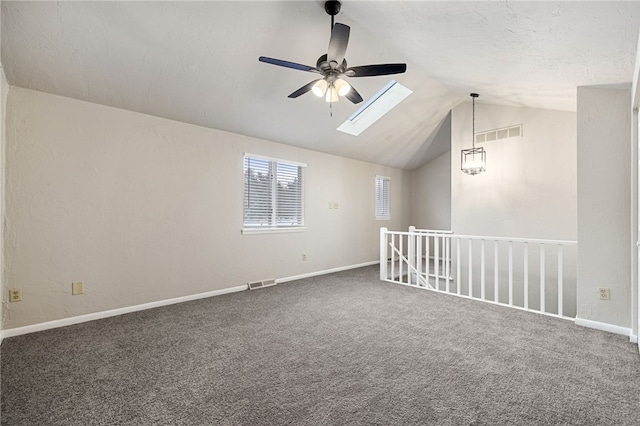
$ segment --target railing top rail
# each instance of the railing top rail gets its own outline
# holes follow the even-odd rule
[[[543,244],[564,245],[576,245],[578,241],[572,240],[562,240],[540,239],[521,238],[513,237],[499,237],[487,236],[467,235],[447,233],[446,238],[479,240],[500,241],[512,242],[533,243]],[[442,232],[419,232],[397,231],[391,231],[387,230],[386,233],[392,235],[401,235],[405,236],[414,235],[418,233],[422,235],[443,237]]]
[[[416,233],[415,232],[403,231],[392,231],[388,230],[384,232],[390,235],[407,235],[405,236],[412,235],[416,235]]]
[[[482,236],[468,235],[452,234],[447,237],[454,238],[465,239],[480,240],[503,241],[512,242],[533,243],[544,244],[567,245],[574,245],[578,242],[574,240],[563,240],[541,239],[524,238],[510,237],[502,237]]]
[[[418,228],[414,229],[414,232],[421,233],[443,234],[453,234],[453,231],[449,230],[442,230],[422,229],[416,229]]]

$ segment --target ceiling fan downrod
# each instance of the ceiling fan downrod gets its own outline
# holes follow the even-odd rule
[[[331,29],[333,29],[334,23],[334,16],[338,14],[340,12],[341,8],[341,2],[337,0],[329,0],[325,2],[325,12],[331,16]]]

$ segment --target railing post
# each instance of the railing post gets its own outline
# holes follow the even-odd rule
[[[387,233],[388,229],[385,227],[381,227],[380,230],[380,280],[388,280],[387,269],[388,264],[387,245]]]
[[[412,285],[412,275],[415,275],[415,272],[411,272],[417,270],[415,250],[416,238],[417,234],[415,232],[415,226],[409,226],[408,247],[408,258],[409,262],[408,269],[408,283]],[[415,283],[418,284],[418,277],[416,277]]]

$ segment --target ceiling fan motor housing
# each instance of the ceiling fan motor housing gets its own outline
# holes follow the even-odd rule
[[[336,0],[330,0],[325,2],[325,9],[326,13],[332,16],[333,16],[337,15],[340,11],[341,7],[341,2]]]

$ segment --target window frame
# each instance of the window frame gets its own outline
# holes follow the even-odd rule
[[[387,176],[377,175],[376,174],[374,182],[375,191],[374,196],[374,209],[376,220],[391,220],[391,204],[390,200],[391,182],[391,178]],[[379,205],[378,200],[382,197],[382,211],[379,211]],[[382,194],[378,194],[380,189],[382,189]],[[385,183],[386,185],[386,199],[385,196]],[[379,186],[379,182],[381,182],[381,187]]]
[[[289,160],[282,159],[255,154],[245,152],[242,159],[242,192],[243,196],[242,200],[243,222],[242,234],[288,233],[291,232],[302,232],[306,230],[305,221],[305,177],[307,164]],[[270,187],[268,191],[268,196],[270,199],[270,217],[267,224],[255,224],[247,223],[247,176],[247,160],[255,160],[268,162],[268,168]],[[278,186],[278,164],[289,167],[297,167],[298,176],[301,183],[300,193],[297,195],[300,199],[295,208],[299,210],[300,220],[294,224],[278,224],[278,194],[277,190]]]

